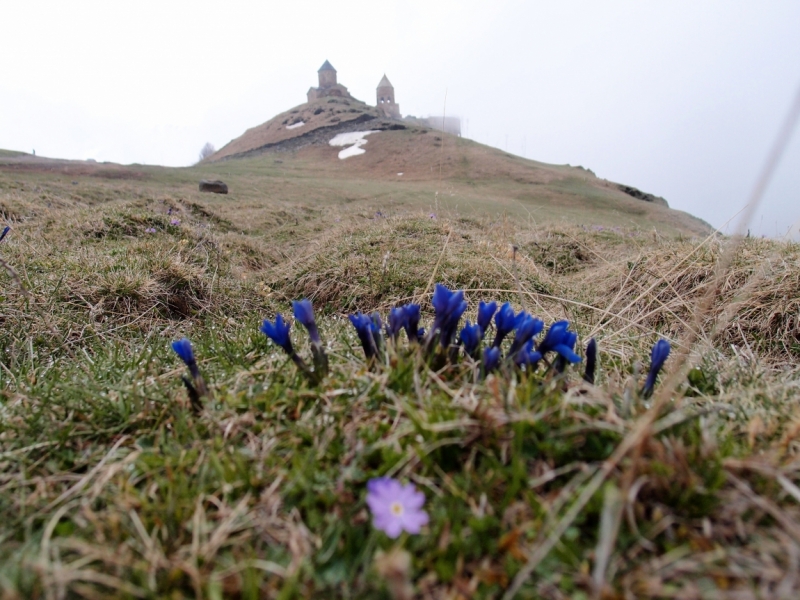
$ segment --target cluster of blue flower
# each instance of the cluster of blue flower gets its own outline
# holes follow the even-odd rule
[[[453,291],[437,283],[432,300],[435,315],[433,323],[427,331],[419,327],[420,305],[413,303],[391,309],[385,331],[386,337],[396,344],[403,329],[411,344],[419,344],[427,355],[433,355],[439,347],[453,363],[457,360],[461,348],[465,356],[480,363],[484,375],[494,371],[501,365],[501,346],[505,338],[513,332],[514,336],[505,358],[508,364],[532,370],[542,361],[549,365],[546,355],[551,352],[557,353],[554,368],[561,373],[566,364],[580,362],[581,358],[574,352],[578,334],[568,330],[568,321],[558,321],[551,326],[544,338],[537,346],[534,339],[545,327],[544,322],[523,310],[516,314],[509,302],[499,307],[496,302],[479,302],[476,324],[466,320],[466,325],[459,330],[460,321],[467,308],[463,291]],[[378,356],[384,345],[384,333],[379,314],[365,315],[358,313],[350,316],[368,360]],[[494,317],[495,335],[492,344],[481,351],[481,345]]]
[[[348,316],[356,331],[368,363],[374,364],[385,356],[387,338],[395,349],[404,330],[411,346],[416,346],[427,358],[457,362],[461,353],[485,375],[502,368],[535,372],[541,363],[558,373],[563,373],[567,365],[582,362],[581,357],[576,354],[577,333],[569,330],[569,323],[564,320],[553,323],[537,345],[535,338],[545,329],[545,323],[523,310],[517,314],[508,302],[499,307],[496,302],[480,302],[475,325],[469,321],[459,330],[460,320],[468,308],[463,291],[453,291],[437,283],[432,300],[435,316],[428,331],[420,326],[421,309],[419,304],[411,303],[390,310],[386,327],[377,311],[369,315],[358,312]],[[284,351],[313,384],[318,384],[328,374],[328,361],[315,319],[311,302],[304,299],[293,303],[294,318],[308,330],[313,360],[313,368],[295,352],[290,336],[291,325],[278,313],[273,323],[265,319],[260,330]],[[184,339],[173,342],[172,347],[189,368],[192,378],[183,378],[194,407],[199,408],[199,397],[207,393],[207,388],[197,367],[189,341]],[[641,394],[645,397],[651,396],[658,375],[670,352],[670,344],[661,338],[653,347],[651,354],[651,366]],[[595,380],[597,345],[595,339],[590,339],[585,352],[586,362],[583,378],[592,385]],[[490,345],[480,348],[494,319],[495,335]],[[513,333],[513,338],[504,357],[501,350],[504,339]]]

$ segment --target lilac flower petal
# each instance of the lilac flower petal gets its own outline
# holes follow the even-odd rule
[[[387,534],[391,538],[396,538],[404,531],[414,534],[419,533],[422,527],[428,523],[430,517],[422,508],[426,498],[423,493],[416,490],[413,484],[402,485],[396,480],[386,477],[371,479],[367,484],[368,492],[366,502],[373,516],[373,526]]]

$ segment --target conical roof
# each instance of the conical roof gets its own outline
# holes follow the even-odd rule
[[[379,88],[386,87],[393,87],[389,80],[388,79],[384,73],[383,77],[379,83],[377,87]]]
[[[334,67],[330,64],[328,60],[325,60],[324,64],[321,67],[318,71],[319,72],[329,70],[336,71]]]

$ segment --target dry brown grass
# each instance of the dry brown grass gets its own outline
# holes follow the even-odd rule
[[[714,298],[711,310],[700,318],[699,336],[705,348],[729,349],[739,347],[777,364],[793,364],[800,353],[800,246],[789,242],[749,239],[741,245]],[[696,328],[698,302],[712,283],[725,241],[711,238],[705,244],[678,242],[663,243],[637,255],[601,265],[593,272],[585,272],[577,285],[591,287],[598,304],[614,314],[597,322],[594,329],[613,330],[612,339],[635,333],[640,326],[677,340],[689,329]]]

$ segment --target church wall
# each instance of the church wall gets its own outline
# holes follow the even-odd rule
[[[335,86],[337,83],[337,76],[336,71],[330,70],[318,71],[319,79],[319,88],[325,88]]]

